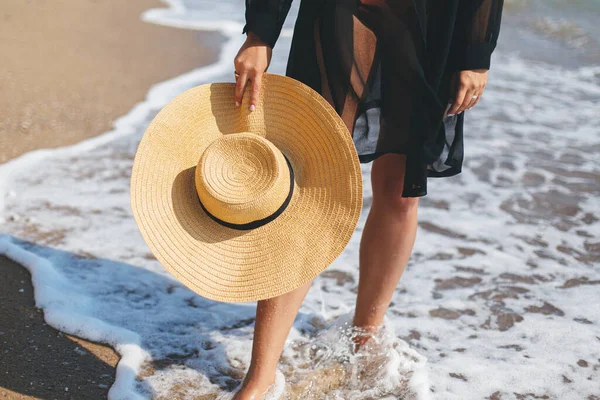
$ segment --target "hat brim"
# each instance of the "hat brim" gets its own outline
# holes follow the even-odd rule
[[[134,161],[131,179],[131,203],[133,214],[143,237],[156,258],[176,279],[201,296],[218,301],[243,302],[266,299],[292,291],[317,276],[341,254],[355,229],[362,207],[362,177],[357,153],[346,125],[327,101],[307,85],[289,77],[264,73],[260,99],[255,111],[248,111],[249,92],[247,87],[242,106],[234,107],[235,83],[211,83],[192,88],[177,96],[156,115],[141,140]],[[194,172],[202,151],[219,136],[239,132],[251,132],[267,138],[287,156],[294,171],[294,192],[288,207],[274,220],[256,229],[242,231],[226,227],[214,221],[202,210],[194,184]]]

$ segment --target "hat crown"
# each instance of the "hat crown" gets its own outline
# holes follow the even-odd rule
[[[237,225],[249,224],[274,216],[289,197],[292,184],[289,165],[281,151],[272,142],[261,136],[247,131],[225,135],[213,141],[202,154],[197,165],[195,176],[195,184],[199,199],[205,210],[218,220]]]

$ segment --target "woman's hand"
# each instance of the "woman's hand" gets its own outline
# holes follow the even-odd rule
[[[477,69],[473,70],[463,70],[455,72],[452,78],[452,86],[454,95],[451,108],[447,112],[448,115],[453,115],[471,108],[479,101],[487,83],[488,69]],[[472,96],[478,96],[475,98]]]
[[[251,88],[250,109],[252,112],[258,103],[260,88],[261,88],[262,76],[270,64],[272,53],[272,48],[264,42],[256,35],[252,32],[248,32],[246,40],[238,52],[234,60],[234,65],[235,71],[240,74],[236,78],[236,82],[235,99],[237,108],[241,104],[247,82],[250,81],[252,86]]]

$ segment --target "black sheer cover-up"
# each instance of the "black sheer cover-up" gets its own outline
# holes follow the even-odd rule
[[[427,194],[427,177],[450,177],[461,172],[463,160],[463,124],[466,111],[450,117],[444,114],[453,97],[452,76],[458,70],[488,69],[500,30],[503,0],[301,0],[285,74],[306,84],[322,95],[335,109],[344,121],[352,135],[361,163],[369,162],[388,152],[407,155],[402,197],[419,197]],[[252,32],[274,48],[293,0],[246,0],[245,23],[242,33]]]

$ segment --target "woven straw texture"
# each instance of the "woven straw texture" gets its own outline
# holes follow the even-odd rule
[[[266,139],[253,133],[244,133],[232,135],[224,135],[209,145],[202,155],[195,174],[197,191],[203,204],[211,214],[227,222],[242,224],[265,218],[275,213],[288,196],[290,187],[290,172],[284,157],[280,150]]]
[[[264,73],[260,98],[255,111],[248,111],[250,93],[248,84],[240,108],[235,107],[235,83],[210,83],[187,90],[164,107],[151,122],[140,142],[134,161],[131,179],[131,207],[142,236],[157,259],[176,279],[203,297],[223,302],[245,302],[266,299],[292,291],[317,276],[339,256],[352,236],[362,208],[363,187],[359,159],[347,127],[329,103],[314,90],[297,80],[277,74]],[[247,230],[232,229],[215,222],[202,209],[199,198],[210,213],[229,222],[245,223],[268,215],[280,206],[289,191],[289,171],[282,155],[290,161],[294,174],[293,196],[285,211],[274,220],[258,228]],[[224,140],[226,135],[238,135],[235,140]]]

